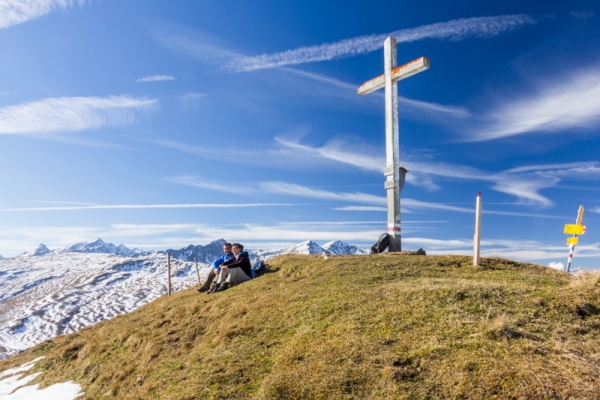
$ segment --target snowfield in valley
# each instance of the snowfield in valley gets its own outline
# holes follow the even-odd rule
[[[80,243],[65,249],[51,251],[44,245],[14,258],[4,258],[0,260],[0,359],[7,358],[55,336],[76,332],[84,327],[134,310],[167,293],[167,252],[145,252],[138,250],[131,250],[122,245],[116,246],[99,239],[90,243]],[[210,261],[219,256],[224,240],[220,239],[205,246],[189,246],[180,250],[168,250],[172,255],[171,267],[173,291],[177,291],[197,285],[198,280],[193,260],[198,259],[201,279],[205,280],[210,270]],[[335,254],[365,254],[364,251],[340,241],[330,242],[322,247],[310,240],[287,249],[267,250],[249,250],[251,258],[265,260],[287,253],[302,254],[321,254],[325,251]]]

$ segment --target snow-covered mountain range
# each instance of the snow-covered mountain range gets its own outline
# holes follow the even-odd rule
[[[62,249],[51,250],[42,244],[18,257],[0,259],[0,359],[6,358],[55,336],[74,332],[84,327],[133,310],[156,299],[167,292],[167,251],[172,255],[172,283],[174,292],[199,284],[193,261],[198,259],[201,281],[205,279],[210,270],[210,263],[222,253],[223,238],[206,245],[191,245],[181,249],[156,252],[146,252],[121,245],[117,246],[98,239],[92,242],[84,242]],[[331,242],[321,246],[310,240],[291,247],[273,250],[248,250],[252,259],[266,260],[286,253],[303,254],[321,254],[325,251],[335,254],[366,254],[364,251],[340,241]]]

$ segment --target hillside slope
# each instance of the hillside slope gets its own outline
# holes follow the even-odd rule
[[[575,277],[548,268],[500,259],[482,259],[482,268],[472,268],[469,258],[453,256],[341,256],[325,260],[320,256],[288,255],[271,260],[269,274],[219,294],[208,295],[186,290],[161,298],[133,312],[97,324],[70,335],[57,337],[0,364],[0,371],[46,355],[31,372],[46,370],[36,381],[48,384],[72,380],[80,384],[87,398],[187,399],[252,398],[260,399],[335,398],[359,399],[402,398],[597,398],[600,390],[600,331],[598,275],[588,273]]]

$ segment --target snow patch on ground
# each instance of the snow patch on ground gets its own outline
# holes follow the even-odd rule
[[[548,266],[551,268],[559,270],[564,271],[564,265],[562,263],[558,262],[551,262]]]
[[[80,385],[76,384],[71,381],[52,385],[39,391],[39,384],[29,386],[25,386],[37,377],[43,373],[40,373],[24,376],[23,372],[27,372],[40,360],[44,358],[43,356],[25,364],[5,371],[0,374],[0,399],[5,400],[71,400],[83,395]]]
[[[5,359],[55,336],[76,332],[84,327],[134,310],[167,293],[167,257],[163,254],[153,254],[131,258],[105,253],[50,253],[43,256],[2,259],[0,268],[4,273],[0,275],[0,359]],[[173,291],[177,291],[198,285],[194,264],[172,258],[171,263]],[[208,265],[200,264],[201,279],[205,280],[210,269]]]
[[[136,309],[167,293],[167,254],[163,252],[141,252],[98,240],[91,242],[83,242],[62,250],[49,250],[43,245],[17,257],[0,260],[0,359],[5,359],[58,335],[73,333],[85,327]],[[221,239],[204,246],[191,246],[172,252],[171,263],[172,286],[174,292],[198,285],[198,281],[193,260],[197,258],[202,283],[210,271],[210,262],[220,255],[223,239]],[[283,254],[323,254],[324,248],[310,240],[287,249],[265,250],[248,250],[253,263],[258,259],[265,261]],[[360,250],[341,241],[335,241],[324,245],[333,254],[360,254]]]

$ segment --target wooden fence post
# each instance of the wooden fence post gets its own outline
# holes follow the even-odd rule
[[[195,265],[197,273],[198,280],[198,284],[201,285],[200,277],[199,272],[197,259],[195,257],[194,259]]]
[[[171,280],[171,256],[169,252],[168,255],[168,294],[170,297],[172,293]]]

